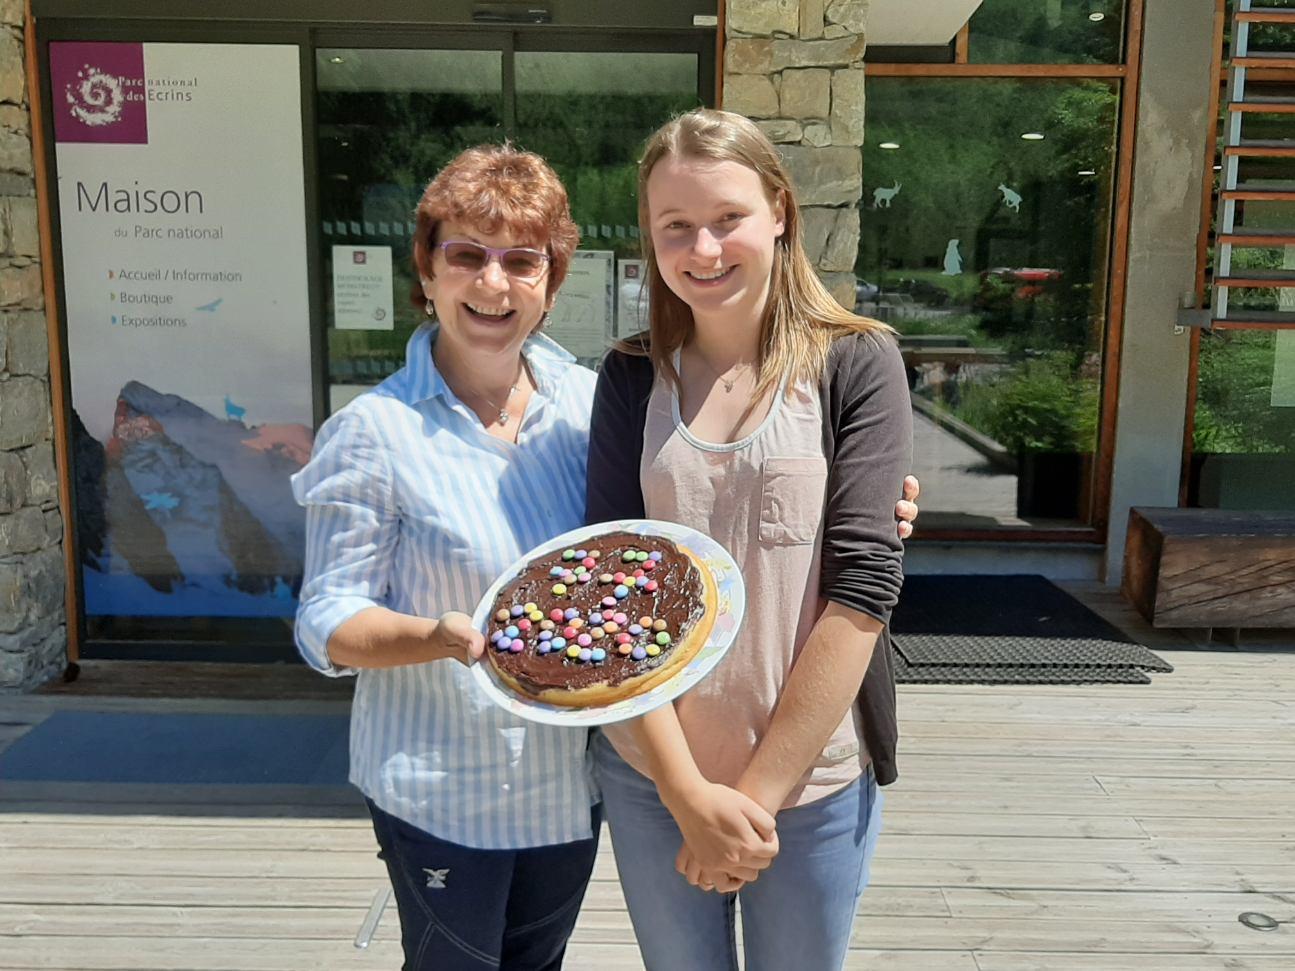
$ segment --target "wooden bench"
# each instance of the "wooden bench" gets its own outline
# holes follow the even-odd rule
[[[1124,557],[1123,594],[1155,627],[1210,628],[1295,628],[1295,513],[1206,509],[1136,507],[1131,509]]]

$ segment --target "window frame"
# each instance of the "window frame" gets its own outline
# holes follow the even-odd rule
[[[1227,96],[1226,87],[1229,82],[1225,44],[1226,29],[1229,17],[1227,0],[1215,0],[1211,96],[1208,116],[1212,125],[1212,137],[1208,138],[1202,184],[1201,223],[1198,233],[1194,307],[1207,308],[1206,295],[1212,275],[1212,263],[1209,252],[1218,213],[1216,167],[1223,163],[1223,147],[1226,119],[1220,117],[1221,106]],[[1199,392],[1202,327],[1193,327],[1190,334],[1185,413],[1179,495],[1179,507],[1188,507],[1193,488],[1193,461],[1195,454],[1195,426]],[[1295,329],[1295,324],[1237,323],[1212,323],[1211,331],[1274,331]],[[1295,82],[1295,70],[1283,68],[1251,68],[1249,80],[1262,81],[1265,74],[1279,75],[1282,81]]]
[[[1072,527],[923,528],[918,541],[1058,542],[1105,545],[1108,531],[1114,460],[1115,421],[1118,402],[1132,196],[1133,155],[1139,104],[1139,79],[1146,0],[1127,0],[1124,22],[1123,64],[969,64],[970,24],[964,25],[953,40],[954,61],[942,63],[863,62],[866,77],[1095,79],[1117,79],[1119,106],[1116,133],[1112,220],[1107,263],[1106,326],[1102,349],[1102,381],[1097,445],[1091,481],[1092,493],[1088,521]]]
[[[362,47],[502,50],[506,133],[515,130],[512,60],[514,50],[686,52],[698,55],[698,95],[704,104],[716,104],[722,66],[719,43],[710,33],[723,34],[722,6],[718,27],[685,23],[706,6],[705,0],[669,0],[652,12],[652,27],[641,9],[632,5],[593,8],[574,3],[560,10],[570,25],[473,24],[470,1],[452,0],[427,13],[411,15],[400,0],[376,0],[363,10],[337,0],[310,3],[293,0],[230,0],[215,17],[204,7],[143,0],[104,0],[91,18],[77,0],[34,0],[25,30],[26,56],[31,75],[32,144],[38,206],[50,216],[42,271],[53,325],[51,387],[54,402],[54,445],[60,477],[69,662],[88,658],[205,661],[296,661],[291,629],[276,619],[199,616],[174,617],[95,615],[94,631],[86,612],[73,480],[72,413],[59,208],[53,182],[56,172],[48,44],[76,40],[141,43],[276,44],[296,46],[299,58],[312,392],[316,430],[329,415],[328,347],[320,204],[315,59],[320,48]],[[677,26],[662,27],[668,16],[678,21]]]

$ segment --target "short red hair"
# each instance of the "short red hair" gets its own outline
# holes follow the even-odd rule
[[[421,308],[426,304],[420,280],[434,277],[432,259],[440,223],[446,220],[467,224],[488,235],[504,230],[551,255],[546,291],[550,298],[565,279],[580,233],[570,214],[567,192],[553,169],[538,154],[517,150],[507,143],[500,145],[483,145],[465,150],[442,169],[427,186],[416,208],[416,228],[412,255],[415,277],[411,294],[414,305]]]

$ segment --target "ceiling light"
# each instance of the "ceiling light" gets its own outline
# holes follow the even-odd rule
[[[1097,171],[1090,169],[1080,170],[1077,174],[1080,176],[1095,176]]]
[[[329,62],[336,65],[344,63],[344,58],[340,56],[333,56],[329,58]]]
[[[1102,22],[1105,18],[1105,13],[1101,12],[1093,12],[1088,15],[1089,20],[1095,23]]]
[[[885,150],[896,150],[900,148],[900,143],[887,141],[880,143],[878,147]]]
[[[1029,141],[1039,141],[1044,139],[1045,135],[1040,132],[1027,132],[1020,135],[1021,139]]]

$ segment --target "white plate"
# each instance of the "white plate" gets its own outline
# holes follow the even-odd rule
[[[717,588],[718,612],[706,643],[681,671],[642,694],[605,706],[574,708],[551,705],[518,696],[498,679],[488,660],[473,664],[471,671],[478,686],[499,706],[524,719],[549,725],[579,727],[601,725],[638,717],[680,696],[708,674],[722,658],[737,634],[745,609],[745,589],[737,564],[720,544],[703,533],[675,523],[641,518],[600,523],[570,531],[542,544],[523,555],[499,577],[482,598],[473,615],[473,623],[485,633],[498,592],[534,559],[585,541],[590,536],[611,532],[626,532],[643,536],[661,536],[689,549],[711,573]]]

